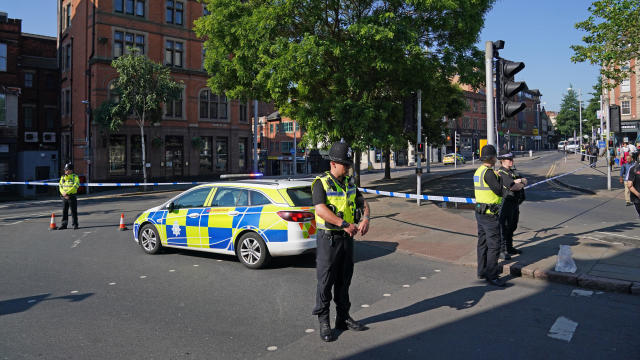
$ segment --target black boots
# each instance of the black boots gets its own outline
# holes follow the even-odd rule
[[[366,326],[353,319],[349,316],[343,319],[339,318],[336,319],[335,329],[344,330],[363,331],[368,329]]]
[[[325,315],[320,315],[318,316],[319,322],[320,336],[322,340],[326,342],[330,342],[334,340],[330,325],[329,315],[327,313],[326,317]]]

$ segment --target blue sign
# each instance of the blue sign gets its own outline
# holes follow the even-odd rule
[[[292,155],[295,154],[295,148],[291,148],[290,151],[290,152]]]
[[[599,142],[598,140],[598,148],[604,148],[606,147],[605,142],[604,140],[600,140]]]

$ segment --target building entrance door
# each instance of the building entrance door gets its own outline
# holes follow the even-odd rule
[[[165,145],[165,176],[172,177],[181,177],[183,174],[183,136],[166,136]]]

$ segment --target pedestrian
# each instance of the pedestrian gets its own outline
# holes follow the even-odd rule
[[[317,286],[315,307],[312,313],[318,316],[321,339],[326,342],[334,340],[330,325],[330,303],[332,299],[332,289],[337,312],[335,329],[361,331],[368,328],[349,316],[350,305],[349,290],[354,268],[354,236],[359,232],[362,236],[368,232],[370,211],[367,203],[348,174],[349,168],[353,165],[351,148],[342,141],[333,144],[329,152],[330,170],[315,179],[312,185],[312,198],[315,209],[315,217],[318,229],[317,238],[316,263]],[[362,214],[362,221],[358,223],[360,210]]]
[[[597,145],[595,142],[591,144],[590,162],[591,166],[595,168],[596,166],[599,150]]]
[[[527,183],[527,179],[520,176],[514,168],[513,153],[506,151],[501,151],[497,159],[501,162],[501,167],[497,170],[500,177],[503,188],[502,201],[502,205],[499,216],[499,221],[501,233],[500,253],[499,258],[505,260],[509,260],[511,255],[520,254],[521,250],[515,249],[513,245],[513,234],[517,228],[519,217],[519,206],[525,199],[525,193],[523,188],[519,186],[515,186],[515,180],[519,178],[525,187]],[[519,188],[521,190],[513,190]]]
[[[67,163],[64,168],[64,174],[61,178],[59,184],[59,189],[63,204],[63,212],[61,226],[57,228],[60,230],[67,229],[68,221],[68,210],[71,209],[72,219],[72,225],[74,230],[79,228],[77,212],[77,199],[76,194],[79,187],[79,177],[73,172],[74,168],[72,163]]]
[[[499,278],[498,263],[498,259],[500,247],[500,225],[498,221],[503,190],[501,179],[494,170],[493,167],[497,159],[497,153],[494,145],[488,144],[483,147],[481,151],[481,157],[482,165],[475,171],[473,179],[476,204],[475,208],[478,231],[477,256],[478,267],[477,268],[477,275],[479,279],[484,279],[490,284],[501,287],[505,285],[503,280]],[[519,179],[513,182],[522,183]]]
[[[635,164],[630,170],[627,177],[626,186],[630,191],[630,198],[632,203],[633,203],[638,214],[640,217],[640,163],[638,160],[638,156],[636,155],[635,159]]]
[[[630,190],[628,186],[624,186],[630,172],[630,170],[635,164],[635,163],[631,155],[627,154],[625,159],[625,163],[621,166],[620,171],[620,179],[619,177],[620,184],[623,184],[624,188],[624,193],[626,205],[627,206],[633,205],[630,198]]]

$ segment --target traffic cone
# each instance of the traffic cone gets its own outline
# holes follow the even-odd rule
[[[128,229],[127,228],[124,222],[124,215],[125,214],[121,213],[119,229],[120,231],[124,231]]]
[[[51,217],[49,230],[56,230],[57,228],[55,221],[55,215],[56,214],[52,213]]]

